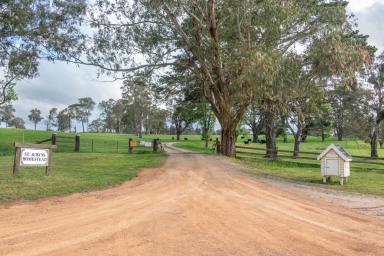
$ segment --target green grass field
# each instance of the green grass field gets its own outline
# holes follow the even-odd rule
[[[13,160],[13,156],[6,156],[0,157],[0,202],[9,202],[17,200],[29,200],[47,197],[101,189],[120,184],[137,176],[137,173],[143,168],[159,166],[166,154],[141,151],[133,154],[123,153],[118,154],[92,153],[55,153],[53,156],[53,166],[50,176],[44,176],[44,168],[40,167],[21,167],[20,172],[18,177],[13,177],[12,172]]]
[[[275,177],[297,182],[302,182],[310,184],[316,184],[328,188],[347,191],[371,194],[384,196],[384,171],[378,169],[384,169],[384,160],[367,160],[376,164],[369,164],[351,163],[351,176],[348,183],[343,186],[339,186],[339,181],[337,177],[333,178],[333,183],[322,185],[322,178],[320,174],[320,162],[315,160],[316,156],[310,155],[314,160],[283,158],[276,160],[270,160],[266,159],[262,156],[257,156],[242,154],[238,154],[236,161],[247,166],[250,174],[258,176],[273,178]],[[316,137],[309,137],[307,142],[301,144],[301,150],[319,153],[331,144],[336,143],[342,145],[350,154],[354,155],[369,156],[370,150],[369,144],[359,140],[346,139],[340,142],[332,138],[327,138],[325,142],[321,142],[321,139]],[[187,142],[178,143],[177,146],[183,148],[199,152],[205,152],[204,142],[198,141],[191,141]],[[239,136],[237,145],[261,149],[260,151],[241,149],[243,151],[256,152],[264,155],[265,145],[259,144],[243,144],[247,138],[241,139]],[[283,143],[282,138],[278,138],[278,148],[281,150],[293,150],[293,138],[289,138],[289,143]],[[384,157],[384,149],[379,149],[379,155]],[[286,155],[292,155],[289,153],[280,153]]]
[[[153,153],[151,148],[137,147],[132,155],[127,153],[127,146],[129,135],[105,134],[82,134],[81,137],[93,140],[99,143],[121,141],[121,147],[117,154],[114,145],[108,149],[110,151],[100,153],[74,153],[72,144],[67,153],[59,150],[53,154],[53,167],[50,176],[44,176],[44,168],[38,167],[21,167],[19,177],[13,177],[12,172],[14,150],[13,145],[14,142],[23,143],[34,143],[49,138],[52,132],[14,129],[0,129],[0,202],[10,202],[20,200],[32,200],[52,196],[69,194],[77,192],[82,192],[106,188],[120,184],[137,176],[137,173],[143,168],[159,166],[166,156],[164,153]],[[66,134],[58,133],[58,136],[67,136],[73,138],[74,134]],[[153,138],[147,137],[148,140]]]

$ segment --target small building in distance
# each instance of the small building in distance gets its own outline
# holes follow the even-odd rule
[[[336,176],[340,177],[340,184],[342,185],[347,182],[347,180],[350,175],[350,163],[352,160],[352,156],[345,151],[342,147],[336,144],[331,144],[318,156],[317,160],[321,160],[321,174],[323,177],[323,182],[325,183],[329,180],[331,176]]]

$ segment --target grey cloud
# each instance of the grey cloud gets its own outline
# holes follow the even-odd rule
[[[384,51],[384,32],[383,34],[384,28],[384,4],[380,3],[377,3],[359,12],[355,13],[358,20],[358,29],[364,34],[370,35],[369,36],[368,42],[378,48],[379,52]]]
[[[22,81],[18,83],[16,89],[19,99],[14,104],[16,111],[16,115],[22,117],[27,123],[28,128],[32,126],[27,119],[30,110],[35,107],[41,109],[45,117],[51,107],[56,107],[61,109],[71,104],[76,102],[78,98],[90,96],[97,102],[110,98],[117,98],[121,96],[120,88],[121,82],[107,83],[103,83],[97,80],[96,73],[96,68],[83,66],[77,67],[76,65],[63,63],[53,63],[43,61],[40,66],[40,76],[34,79]]]

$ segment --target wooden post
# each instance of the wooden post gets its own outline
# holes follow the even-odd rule
[[[132,153],[132,149],[133,149],[131,145],[132,141],[132,138],[129,138],[128,145],[128,153]]]
[[[78,134],[76,134],[75,141],[75,152],[80,152],[80,135]]]
[[[46,176],[50,176],[49,175],[51,171],[52,161],[52,148],[49,149],[48,165],[47,167],[46,165],[45,174]]]
[[[57,137],[56,138],[56,133],[53,133],[51,139],[51,143],[52,145],[56,145]]]
[[[13,173],[14,176],[18,175],[19,171],[20,161],[21,153],[21,149],[20,147],[16,147],[16,143],[15,146],[15,154],[14,158]]]
[[[153,142],[153,152],[157,152],[158,150],[158,143],[159,139],[154,139]]]
[[[218,138],[216,138],[216,153],[219,154],[221,153],[221,147],[220,142]]]

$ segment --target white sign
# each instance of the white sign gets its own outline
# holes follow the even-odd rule
[[[47,149],[40,149],[26,148],[22,148],[21,150],[20,165],[29,166],[48,166],[49,160],[49,150]]]
[[[140,145],[146,147],[153,147],[153,146],[152,142],[140,141]]]

